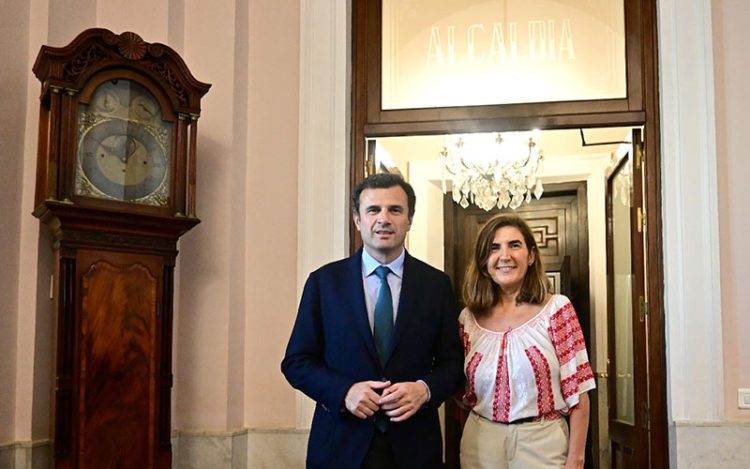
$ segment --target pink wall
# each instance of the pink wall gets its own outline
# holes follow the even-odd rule
[[[750,120],[747,111],[750,101],[750,90],[747,86],[747,78],[750,73],[750,56],[747,52],[747,45],[750,41],[750,31],[747,27],[747,20],[750,16],[750,3],[745,0],[712,0],[715,79],[717,164],[718,183],[721,279],[723,320],[725,407],[727,419],[750,419],[750,410],[739,410],[737,404],[737,388],[750,388],[750,347],[747,341],[747,334],[750,329],[750,315],[747,310],[750,303],[750,289],[747,285],[750,274],[750,252],[744,241],[750,230],[750,185],[747,178],[750,174],[750,159],[747,155],[747,137]]]
[[[299,3],[293,2],[223,0],[212,3],[210,10],[202,4],[185,3],[184,56],[195,76],[214,85],[202,103],[199,149],[198,214],[203,223],[184,237],[181,244],[179,297],[176,332],[175,426],[179,429],[221,430],[254,427],[292,427],[295,422],[295,395],[279,373],[279,364],[296,306],[297,154],[299,83]]]
[[[296,404],[294,392],[280,373],[280,365],[297,308],[297,202],[300,65],[299,50],[300,1],[256,0],[250,4],[249,41],[249,134],[247,183],[248,187],[247,223],[247,296],[249,300],[246,330],[246,373],[247,423],[250,428],[290,427],[296,424]]]
[[[214,84],[204,101],[199,124],[198,214],[203,222],[181,240],[178,263],[175,332],[174,426],[179,429],[228,430],[255,427],[293,427],[296,422],[295,394],[279,373],[279,364],[296,309],[297,183],[299,101],[299,3],[264,0],[215,0],[209,4],[179,0],[31,0],[10,0],[0,20],[0,50],[9,65],[0,69],[0,80],[7,91],[0,101],[0,210],[6,227],[0,231],[0,292],[0,446],[8,442],[46,439],[49,435],[52,325],[48,295],[51,239],[32,216],[37,140],[39,85],[30,70],[41,44],[63,46],[88,27],[106,27],[117,33],[134,30],[149,42],[168,42],[182,55],[196,78]]]
[[[0,69],[0,82],[5,90],[17,90],[4,95],[0,103],[0,141],[2,145],[0,152],[0,217],[6,226],[16,226],[20,224],[23,162],[23,140],[18,136],[23,134],[25,115],[25,91],[29,66],[28,55],[29,28],[28,24],[29,8],[18,4],[19,8],[8,9],[0,17],[0,53],[5,63]],[[13,440],[13,428],[15,419],[16,351],[16,338],[18,322],[18,275],[20,234],[17,230],[2,228],[0,232],[0,257],[3,261],[3,267],[0,271],[0,285],[3,293],[0,297],[0,358],[0,393],[3,397],[0,401],[0,444]]]

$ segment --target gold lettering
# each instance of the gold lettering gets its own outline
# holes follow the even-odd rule
[[[573,44],[572,31],[570,19],[563,19],[562,23],[562,27],[560,43],[560,48],[558,56],[559,58],[563,57],[564,52],[567,52],[567,58],[571,60],[575,60],[575,52]]]
[[[503,23],[494,23],[493,26],[492,33],[489,56],[490,63],[495,63],[495,57],[497,56],[501,64],[507,64],[507,55],[505,45],[503,30]]]
[[[548,48],[547,60],[552,61],[556,61],[556,55],[555,50],[556,52],[555,41],[555,20],[547,20],[547,26]]]
[[[478,57],[475,50],[475,30],[484,31],[484,24],[473,24],[468,27],[467,33],[467,45],[469,62],[474,65],[481,65],[484,61],[484,51]]]
[[[545,46],[546,39],[545,36],[545,23],[542,21],[528,21],[528,31],[529,41],[528,45],[529,53],[529,57],[531,61],[544,60],[546,55]]]
[[[508,36],[510,43],[510,58],[511,62],[515,62],[517,58],[518,46],[517,48],[518,41],[517,37],[518,23],[516,22],[508,22]]]
[[[445,63],[442,50],[441,43],[439,28],[437,27],[430,27],[430,34],[427,57],[427,66],[430,66],[433,59],[435,65],[444,65]]]
[[[458,67],[474,65],[479,66],[486,64],[499,65],[523,61],[552,63],[559,61],[572,60],[576,59],[571,19],[558,20],[542,19],[522,23],[522,27],[526,27],[528,35],[519,43],[518,36],[519,22],[499,22],[491,23],[491,32],[489,36],[483,33],[490,27],[488,23],[474,23],[466,26],[446,25],[442,27],[434,26],[430,28],[427,55],[427,66],[445,66]],[[456,29],[461,34],[466,33],[466,43],[456,41]]]
[[[448,65],[457,65],[455,58],[455,26],[450,26],[446,29],[448,29]]]

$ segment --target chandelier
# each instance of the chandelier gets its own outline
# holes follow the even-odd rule
[[[532,195],[539,199],[544,191],[540,176],[544,154],[538,149],[538,129],[532,132],[455,134],[446,136],[443,148],[440,153],[443,169],[442,186],[443,192],[447,193],[447,180],[451,180],[453,200],[463,208],[467,208],[471,202],[485,211],[489,211],[496,207],[500,209],[507,207],[515,209],[531,201]]]

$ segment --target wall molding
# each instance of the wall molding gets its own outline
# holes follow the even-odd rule
[[[663,245],[669,417],[673,421],[717,421],[723,418],[724,409],[723,388],[723,353],[719,251],[718,212],[711,13],[711,3],[702,0],[676,0],[659,1],[659,30],[662,157],[662,189]],[[696,344],[701,344],[701,354],[694,353]],[[674,450],[678,444],[672,439],[670,446]]]
[[[304,467],[308,434],[308,430],[290,429],[247,429],[228,431],[189,430],[175,430],[172,434],[173,456],[173,469],[197,469],[209,467],[213,469],[243,469],[267,467],[282,469],[300,469]]]
[[[309,431],[297,429],[264,429],[246,428],[246,429],[222,431],[202,430],[172,430],[173,463],[172,467],[176,469],[199,469],[209,467],[213,469],[245,469],[267,467],[282,469],[302,469],[305,464],[306,448]],[[47,469],[52,466],[53,442],[47,439],[22,442],[14,442],[0,445],[0,469]]]
[[[47,439],[30,441],[16,442],[0,445],[0,468],[7,469],[46,469],[51,467],[53,448],[52,441]]]
[[[750,422],[740,422],[678,421],[669,427],[670,439],[674,442],[675,450],[671,454],[670,466],[678,468],[687,467],[711,467],[734,468],[746,467],[750,457],[750,448],[746,443],[750,438]]]
[[[350,108],[349,104],[350,50],[350,0],[301,0],[300,5],[300,90],[297,244],[297,297],[300,297],[308,274],[324,264],[348,255],[348,228],[349,224],[348,199]],[[301,393],[297,393],[297,428],[309,428],[315,404]]]

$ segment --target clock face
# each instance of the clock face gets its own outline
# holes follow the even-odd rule
[[[104,194],[117,200],[136,201],[152,194],[164,183],[167,175],[168,157],[154,135],[143,125],[116,118],[102,120],[89,129],[82,139],[80,151],[81,157],[80,162],[83,173],[93,186]]]
[[[134,82],[126,80],[112,80],[99,86],[93,94],[89,104],[82,104],[79,109],[78,168],[76,180],[76,194],[121,201],[161,206],[168,206],[170,163],[171,122],[163,121],[159,103],[148,90]]]

